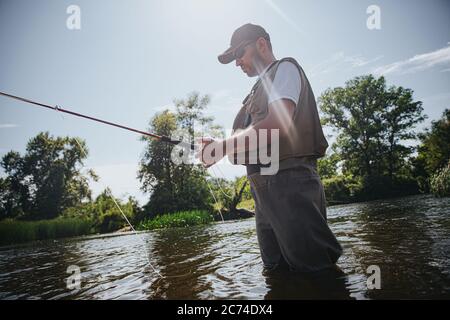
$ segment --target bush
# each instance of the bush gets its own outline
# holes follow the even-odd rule
[[[70,208],[64,211],[63,216],[67,218],[80,217],[90,218],[93,222],[93,225],[96,231],[102,233],[113,232],[127,225],[126,221],[115,204],[119,205],[122,211],[126,216],[129,221],[135,225],[137,217],[142,215],[135,199],[131,197],[128,200],[128,202],[124,203],[119,199],[113,199],[110,195],[110,190],[106,190],[101,194],[92,202],[85,203],[76,207]]]
[[[406,174],[400,175],[400,174],[392,179],[388,175],[380,176],[368,176],[362,177],[340,176],[327,180],[326,193],[331,194],[331,199],[337,200],[341,202],[351,202],[368,201],[378,199],[396,197],[410,195],[419,193],[419,187],[416,180]]]
[[[340,175],[335,177],[324,179],[322,180],[322,184],[323,184],[327,202],[328,204],[332,204],[347,203],[356,200],[360,194],[362,187],[361,182],[349,176]]]
[[[440,170],[439,170],[434,174],[432,176],[430,181],[431,187],[431,191],[435,196],[440,197],[446,197],[450,196],[450,160],[447,165]]]
[[[207,211],[195,210],[190,211],[185,211],[173,213],[169,214],[159,215],[154,218],[150,220],[146,220],[140,223],[138,227],[139,230],[149,230],[166,228],[179,227],[185,227],[189,226],[207,224],[213,221],[212,215]]]
[[[106,233],[115,231],[127,225],[126,221],[120,212],[116,209],[117,210],[110,210],[107,212],[99,216],[96,222],[95,226],[97,230],[101,233]]]

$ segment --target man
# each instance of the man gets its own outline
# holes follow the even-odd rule
[[[317,171],[317,159],[324,156],[328,144],[323,134],[313,92],[304,71],[294,59],[290,58],[275,60],[269,35],[261,26],[246,24],[236,30],[232,35],[230,48],[218,57],[220,63],[227,64],[233,61],[250,77],[258,76],[258,80],[245,100],[233,124],[233,135],[228,139],[221,141],[204,139],[200,156],[206,167],[211,166],[226,155],[233,156],[261,149],[260,145],[254,146],[245,137],[252,131],[260,132],[277,130],[279,134],[279,141],[273,141],[267,136],[269,150],[277,142],[279,165],[278,171],[272,175],[261,174],[267,164],[245,162],[255,204],[257,236],[264,265],[267,269],[272,270],[287,264],[292,271],[305,272],[314,272],[332,269],[343,250],[327,225],[325,195]],[[241,141],[245,143],[234,145],[234,141]],[[207,150],[214,150],[209,152],[210,157],[205,156]]]

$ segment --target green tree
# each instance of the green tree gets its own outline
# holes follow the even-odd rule
[[[214,124],[214,118],[204,115],[211,98],[207,95],[202,96],[197,92],[193,91],[184,99],[174,99],[176,110],[177,125],[179,130],[176,134],[181,134],[185,140],[193,144],[195,143],[197,138],[204,136],[209,136],[222,138],[224,134],[221,126]],[[208,175],[203,166],[182,163],[176,167],[177,173],[173,178],[174,183],[177,187],[177,194],[180,196],[179,201],[180,202],[178,210],[207,209],[212,201],[207,183]]]
[[[334,153],[330,155],[325,157],[318,160],[317,167],[319,176],[323,179],[333,178],[334,177],[338,175],[337,171],[338,169],[338,163],[340,162],[340,158],[338,153]]]
[[[431,191],[435,196],[440,197],[450,197],[450,160],[449,160],[447,165],[440,169],[435,172],[431,177],[430,181]]]
[[[250,188],[247,177],[245,176],[235,178],[233,182],[222,178],[217,178],[211,179],[211,187],[220,206],[227,212],[231,212],[236,211],[238,205],[243,199],[246,200],[252,199]]]
[[[123,213],[131,223],[135,225],[143,218],[141,215],[141,209],[136,199],[130,196],[127,202],[125,202],[120,199],[113,197],[110,189],[108,187],[96,197],[94,201],[86,202],[73,207],[67,208],[63,213],[63,217],[67,219],[76,218],[84,218],[90,220],[95,231],[103,233],[115,231],[128,225],[122,214]]]
[[[388,173],[391,182],[394,178],[394,174],[401,168],[405,166],[407,158],[413,153],[415,148],[411,146],[406,146],[400,143],[409,140],[414,140],[419,136],[416,132],[412,130],[416,124],[424,121],[427,117],[423,114],[422,101],[413,102],[413,90],[400,87],[391,87],[387,92],[388,100],[381,115],[382,127],[382,140],[386,146],[385,150]]]
[[[87,151],[85,142],[76,138],[50,136],[48,132],[38,134],[28,142],[25,153],[22,157],[18,152],[11,151],[2,158],[1,164],[6,174],[6,178],[2,178],[0,184],[1,191],[0,200],[1,217],[20,217],[30,219],[50,219],[56,217],[65,209],[78,204],[85,200],[90,199],[91,195],[87,178],[81,172],[83,161],[87,155],[83,153],[78,143]],[[86,172],[91,178],[96,179],[95,173],[91,171]]]
[[[432,122],[431,129],[428,129],[423,133],[419,135],[421,142],[418,148],[417,158],[413,159],[414,170],[414,174],[416,178],[420,183],[423,192],[428,192],[429,190],[430,177],[437,171],[445,167],[450,158],[450,109],[446,109],[443,113],[441,119]]]
[[[197,209],[211,209],[211,198],[206,180],[207,173],[203,166],[186,163],[173,163],[171,156],[174,151],[174,145],[144,138],[147,143],[144,153],[141,159],[138,177],[142,183],[142,190],[151,194],[149,202],[144,209],[150,217],[158,214]],[[150,123],[150,131],[179,140],[194,143],[196,138],[203,134],[221,134],[220,127],[213,124],[213,118],[203,115],[209,100],[208,96],[201,97],[195,92],[189,95],[187,99],[174,101],[177,110],[175,114],[167,110],[153,117]],[[199,132],[198,128],[204,129],[205,132]]]
[[[172,144],[160,142],[159,140],[150,139],[142,136],[141,140],[148,142],[141,160],[138,173],[138,177],[142,184],[141,188],[144,192],[151,193],[150,201],[152,207],[146,209],[163,213],[166,212],[171,212],[175,210],[176,206],[172,201],[175,197],[175,190],[172,179],[175,173],[175,166],[171,159],[171,154],[174,146]],[[167,110],[154,116],[150,123],[150,131],[163,136],[171,137],[177,128],[176,118],[174,114]]]
[[[384,77],[376,78],[370,75],[355,78],[347,82],[344,88],[340,87],[326,90],[319,98],[319,105],[324,115],[322,119],[323,124],[328,125],[338,133],[334,147],[342,161],[342,170],[344,175],[362,179],[366,192],[376,197],[378,192],[387,195],[398,182],[406,180],[404,176],[411,173],[404,171],[408,158],[415,149],[404,145],[405,141],[414,139],[418,136],[413,130],[415,125],[425,119],[421,101],[413,101],[413,90],[393,86],[387,89]]]
[[[121,199],[112,198],[111,190],[107,188],[96,198],[94,202],[90,204],[89,209],[90,209],[88,214],[94,219],[94,226],[98,231],[103,233],[115,231],[127,225],[127,222],[117,207],[118,205],[129,221],[133,221],[136,214],[136,201],[131,197],[129,198],[127,203],[122,203]]]

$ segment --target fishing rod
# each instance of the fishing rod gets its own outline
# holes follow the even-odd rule
[[[57,105],[53,106],[10,94],[0,91],[0,95],[13,99],[34,105],[69,114],[79,117],[98,122],[108,125],[120,128],[126,130],[134,132],[168,143],[180,146],[184,148],[190,149],[196,151],[197,145],[178,140],[175,140],[165,136],[147,132],[111,122],[64,109]],[[116,202],[116,205],[132,229],[135,230],[131,224],[121,210]],[[216,199],[212,190],[207,180],[208,187],[214,199],[217,204],[217,199]],[[223,222],[224,221],[223,216],[220,209],[218,209],[219,212]],[[84,150],[80,144],[80,146],[84,153]]]
[[[34,105],[54,110],[90,120],[102,123],[108,125],[120,128],[126,130],[134,132],[168,143],[181,146],[195,151],[196,146],[195,144],[187,143],[179,140],[175,140],[165,136],[147,132],[111,122],[93,117],[82,114],[68,110],[62,108],[57,105],[53,106],[28,99],[3,92],[0,91],[0,95]]]

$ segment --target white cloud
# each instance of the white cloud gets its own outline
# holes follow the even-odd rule
[[[362,67],[372,63],[379,60],[383,58],[383,56],[379,56],[372,59],[368,60],[364,58],[360,55],[355,55],[353,56],[345,57],[344,61],[350,63],[352,67]]]
[[[391,74],[409,74],[440,66],[445,67],[450,66],[450,46],[449,46],[428,53],[420,54],[406,60],[396,62],[386,65],[375,68],[372,72],[377,76]],[[443,71],[448,71],[450,69],[446,69]]]
[[[18,127],[18,125],[16,124],[0,124],[0,129],[13,128]]]
[[[371,59],[367,59],[360,54],[352,55],[347,55],[342,51],[335,53],[329,58],[315,66],[310,70],[311,77],[315,77],[321,75],[329,73],[338,72],[345,69],[354,68],[360,68],[366,66],[375,62],[383,58],[383,56],[378,56]]]

